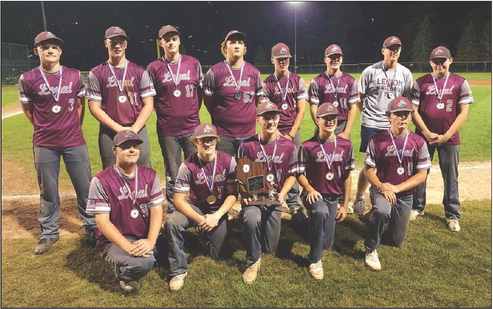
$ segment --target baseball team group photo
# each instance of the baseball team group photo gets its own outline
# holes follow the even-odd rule
[[[385,2],[190,2],[169,2],[91,2],[67,4],[56,2],[2,2],[2,307],[491,307],[491,241],[491,2],[411,2],[406,16],[402,5]],[[32,23],[18,27],[25,14],[32,17]]]

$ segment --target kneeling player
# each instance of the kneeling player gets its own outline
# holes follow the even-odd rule
[[[334,237],[335,223],[343,221],[346,217],[351,185],[350,171],[354,169],[354,156],[351,141],[336,135],[338,110],[333,104],[327,102],[319,106],[316,115],[316,121],[318,134],[302,143],[299,154],[300,172],[304,174],[298,175],[298,181],[304,187],[303,201],[310,212],[310,224],[309,228],[310,252],[308,257],[309,263],[309,271],[312,277],[318,280],[323,279],[322,253],[323,249],[332,247]],[[338,200],[343,195],[343,202],[339,210],[337,210]]]
[[[390,103],[387,113],[391,126],[389,130],[380,132],[371,139],[366,153],[365,164],[365,174],[371,184],[370,188],[372,208],[368,215],[368,219],[365,246],[366,250],[365,263],[371,270],[381,270],[381,265],[377,253],[377,249],[381,242],[395,247],[401,247],[406,236],[415,188],[426,179],[427,171],[431,166],[429,153],[423,138],[408,130],[408,126],[413,110],[411,103],[405,97],[396,97]]]

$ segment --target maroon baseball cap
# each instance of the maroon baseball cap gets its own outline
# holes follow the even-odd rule
[[[179,35],[180,34],[178,30],[173,26],[169,25],[165,25],[160,29],[158,34],[158,38],[162,38],[165,35],[169,33],[175,33]]]
[[[342,50],[340,46],[336,44],[332,44],[328,46],[325,51],[325,56],[328,56],[336,54],[343,55],[343,54]]]
[[[118,146],[128,141],[134,141],[139,142],[137,143],[142,145],[143,141],[134,131],[128,130],[124,130],[119,132],[114,136],[113,140],[113,144],[114,146]]]
[[[243,42],[246,38],[246,35],[243,33],[239,31],[235,30],[231,30],[226,36],[224,40],[225,41],[226,41],[231,38],[229,37],[235,36],[240,37]]]
[[[401,40],[396,36],[391,36],[387,38],[386,38],[384,42],[383,43],[382,47],[385,48],[386,48],[393,45],[398,45],[402,46]]]
[[[286,44],[282,43],[278,43],[274,46],[273,47],[271,53],[271,57],[274,58],[284,58],[291,57],[289,48]]]
[[[391,101],[388,108],[388,113],[392,113],[400,111],[413,111],[413,108],[411,103],[407,98],[400,96],[402,97],[397,97],[392,100]]]
[[[443,46],[437,46],[431,53],[429,59],[442,58],[447,58],[445,59],[451,58],[451,55],[450,50]]]
[[[330,102],[326,102],[324,103],[318,107],[316,117],[319,118],[329,115],[338,115],[338,109]]]
[[[105,31],[105,39],[119,36],[123,36],[124,37],[128,40],[129,38],[126,33],[122,28],[116,26],[112,26]]]
[[[45,31],[40,33],[35,37],[34,42],[34,46],[36,46],[41,43],[45,41],[53,41],[53,43],[58,44],[60,47],[64,42],[63,40],[59,38],[51,32],[47,31]]]
[[[217,130],[215,126],[211,124],[206,123],[202,123],[196,127],[194,131],[193,136],[198,139],[206,137],[218,137]]]
[[[268,112],[273,112],[280,113],[280,112],[276,104],[272,102],[268,101],[266,101],[259,104],[256,109],[256,115],[259,116],[260,116]]]

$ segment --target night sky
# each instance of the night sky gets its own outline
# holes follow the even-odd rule
[[[161,26],[171,24],[179,28],[185,53],[198,58],[203,65],[210,65],[224,59],[220,52],[220,44],[229,30],[236,29],[245,33],[248,50],[246,60],[251,61],[261,46],[269,60],[271,47],[278,42],[286,42],[294,52],[294,22],[295,6],[287,2],[179,2],[57,2],[44,2],[48,29],[65,40],[62,64],[82,70],[87,70],[108,59],[103,43],[104,31],[110,26],[116,25],[125,29],[130,38],[127,58],[143,66],[156,59],[156,46],[155,39]],[[447,2],[443,1],[433,2],[317,2],[300,2],[296,7],[297,15],[297,52],[298,64],[322,64],[324,49],[331,43],[340,44],[345,54],[345,63],[374,62],[381,60],[380,48],[383,41],[388,35],[398,35],[404,44],[400,61],[409,60],[411,47],[415,34],[425,15],[429,17],[431,22],[434,46],[443,45],[448,46],[454,55],[463,27],[472,19],[477,27],[491,27],[491,2]],[[2,1],[1,42],[27,44],[32,50],[34,37],[43,30],[41,2],[8,2]]]

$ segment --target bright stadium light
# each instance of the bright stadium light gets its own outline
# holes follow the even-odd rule
[[[302,3],[302,2],[291,1],[287,3],[291,4],[294,8],[294,71],[296,74],[297,70],[297,9],[298,5]]]

